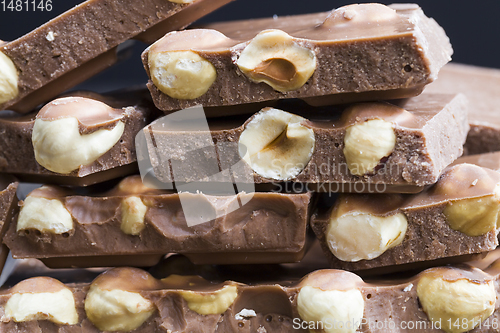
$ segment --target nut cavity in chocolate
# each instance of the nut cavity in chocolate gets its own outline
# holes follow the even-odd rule
[[[302,87],[315,71],[316,67],[316,57],[313,51],[295,42],[291,36],[280,30],[266,30],[257,34],[243,50],[239,56],[236,64],[241,71],[254,82],[258,83],[263,82],[269,85],[274,89],[281,92],[293,91]]]
[[[228,168],[242,163],[241,142],[251,149],[258,151],[253,139],[258,136],[251,135],[246,144],[243,140],[250,127],[267,127],[265,120],[266,113],[281,114],[280,110],[297,114],[306,119],[299,124],[312,131],[314,136],[313,151],[309,161],[305,145],[302,158],[287,153],[282,157],[298,159],[297,175],[267,176],[249,168],[242,173],[232,172],[235,183],[275,183],[279,178],[307,184],[308,189],[320,192],[383,192],[411,193],[422,191],[425,185],[434,184],[446,166],[452,162],[461,154],[468,128],[466,98],[462,95],[450,95],[424,94],[414,98],[383,103],[362,103],[359,107],[339,106],[330,106],[322,108],[312,107],[300,101],[282,101],[276,108],[264,109],[247,119],[246,116],[229,118],[207,119],[210,131],[193,129],[182,131],[153,124],[144,128],[140,134],[143,138],[142,149],[148,152],[145,159],[158,181],[170,185],[173,189],[173,183],[202,182],[222,182],[219,178],[209,177],[222,170],[231,172]],[[374,172],[358,176],[350,172],[343,152],[346,128],[354,124],[374,119],[389,122],[396,137],[396,143],[391,154],[377,165]],[[217,147],[217,154],[200,149],[199,141]],[[264,140],[261,146],[267,145],[275,139],[281,139],[285,136],[275,133]],[[270,158],[264,162],[272,168],[277,162],[287,164]],[[195,167],[186,165],[186,159],[198,161]],[[170,165],[184,166],[181,172],[176,172]],[[285,149],[287,145],[271,144],[274,149]],[[274,130],[284,134],[282,124]],[[278,143],[295,142],[291,140],[277,140]],[[340,118],[332,118],[332,113],[341,114]],[[292,169],[289,162],[287,169]],[[307,141],[301,139],[303,145]]]
[[[297,307],[298,313],[301,319],[307,322],[326,323],[343,323],[345,324],[340,331],[347,333],[352,333],[356,332],[362,322],[364,310],[364,300],[363,296],[359,290],[353,289],[345,291],[331,290],[324,290],[309,286],[303,286],[300,290],[297,299]],[[324,332],[329,333],[340,332],[338,327],[324,328]],[[347,327],[346,323],[356,323]]]
[[[176,3],[166,0],[151,0],[145,3],[138,3],[133,0],[87,0],[32,31],[14,41],[0,45],[0,51],[12,60],[19,73],[17,87],[19,94],[0,105],[0,110],[12,110],[24,113],[32,111],[35,107],[52,99],[61,93],[71,88],[116,63],[120,57],[117,53],[122,48],[121,44],[132,39],[136,39],[151,44],[165,34],[171,31],[180,30],[203,16],[226,4],[232,0],[201,0]]]
[[[454,281],[448,281],[431,270],[421,273],[417,286],[417,294],[423,310],[431,321],[441,323],[441,328],[448,333],[459,333],[469,331],[478,325],[495,312],[496,292],[493,281],[484,281],[470,280],[465,277]],[[460,325],[453,325],[458,322]]]
[[[75,301],[72,291],[62,283],[57,280],[46,277],[37,277],[20,282],[10,290],[11,295],[5,305],[4,312],[5,310],[4,318],[8,320],[10,319],[16,322],[21,322],[37,320],[47,320],[60,325],[73,325],[79,322]]]
[[[211,63],[194,52],[190,51],[175,51],[155,53],[150,49],[148,58],[152,81],[158,89],[172,98],[183,99],[195,99],[205,94],[215,80],[217,75],[215,68]]]
[[[263,177],[279,180],[288,180],[296,177],[306,166],[310,160],[315,148],[315,138],[313,130],[301,124],[307,120],[302,117],[280,110],[272,108],[265,108],[254,116],[246,125],[239,138],[238,146],[239,154],[244,161],[248,163],[255,173]]]
[[[147,208],[139,197],[135,196],[131,196],[122,200],[121,209],[122,222],[121,223],[121,230],[125,233],[131,235],[138,235],[145,228],[144,220]]]
[[[154,289],[158,286],[158,282],[149,274],[139,269],[129,268],[118,268],[105,272],[93,281],[87,294],[85,301],[85,312],[88,318],[99,330],[108,331],[130,331],[135,329],[142,325],[156,310],[156,308],[152,301],[145,298],[138,291]]]
[[[34,123],[32,135],[33,148],[37,162],[48,170],[59,173],[67,174],[83,165],[91,164],[108,151],[115,145],[123,134],[125,126],[123,122],[115,119],[107,119],[114,120],[115,124],[111,129],[105,128],[86,134],[81,133],[79,124],[87,121],[91,123],[105,115],[111,116],[115,112],[112,108],[96,100],[74,97],[68,97],[53,101],[40,110],[39,115]],[[80,120],[72,115],[83,111],[87,112],[87,107],[90,111],[88,118],[83,113]],[[93,125],[102,125],[97,122]]]
[[[403,241],[408,226],[408,222],[404,214],[395,212],[393,214],[382,216],[377,216],[370,212],[363,212],[362,206],[358,211],[343,212],[343,206],[347,200],[341,197],[330,216],[329,224],[326,230],[326,242],[331,252],[340,260],[354,262],[362,260],[370,260],[382,255],[385,251],[398,245]]]
[[[18,88],[18,73],[16,68],[11,59],[7,56],[4,53],[0,52],[0,104],[10,100],[16,97],[19,93]]]
[[[67,233],[73,231],[73,219],[71,215],[59,199],[49,199],[33,196],[28,196],[23,203],[20,210],[16,228],[17,232],[21,231],[28,232],[33,229],[42,233],[61,234]]]
[[[218,76],[205,94],[192,100],[175,99],[161,92],[150,79],[148,86],[156,106],[165,112],[171,112],[199,104],[205,107],[230,106],[292,98],[302,98],[312,105],[328,105],[364,101],[397,99],[418,95],[426,85],[435,79],[440,68],[449,61],[452,51],[449,41],[442,28],[433,20],[425,16],[420,8],[412,10],[395,10],[363,4],[347,7],[347,16],[354,19],[344,23],[335,22],[336,13],[328,21],[324,22],[329,13],[310,14],[266,19],[209,24],[198,29],[180,32],[167,37],[166,44],[172,37],[176,43],[182,34],[184,48],[197,53],[215,65]],[[267,48],[252,46],[258,41],[267,36],[277,35],[290,36],[287,43],[301,50],[300,60],[292,60],[299,52],[287,52],[289,57],[275,55],[274,49],[284,49],[278,46],[270,48],[270,56],[265,56]],[[215,28],[227,37],[224,42],[211,46],[197,36]],[[147,73],[151,76],[148,66],[148,51],[143,53],[143,63]],[[219,111],[223,114],[238,112],[234,108]],[[251,62],[247,61],[247,52],[252,49]],[[344,16],[342,9],[337,9],[339,15]],[[258,83],[265,77],[267,84]],[[305,70],[303,75],[299,72],[301,67]],[[294,85],[290,82],[300,78]]]
[[[187,302],[189,309],[201,315],[218,314],[224,313],[233,303],[237,295],[237,285],[224,285],[221,289],[211,292],[188,291],[184,290],[179,292],[181,295]]]

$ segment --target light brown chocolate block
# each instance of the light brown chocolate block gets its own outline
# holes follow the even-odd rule
[[[311,194],[244,193],[228,196],[168,192],[150,189],[144,186],[139,176],[131,176],[121,181],[113,190],[92,195],[79,195],[67,189],[55,186],[45,186],[30,193],[22,203],[20,213],[14,217],[4,240],[15,258],[38,258],[51,267],[133,266],[153,266],[167,253],[183,253],[196,263],[216,263],[223,264],[296,262],[304,256]],[[56,213],[48,224],[45,218],[52,211]]]
[[[338,107],[314,108],[295,101],[283,105],[282,110],[275,108],[265,108],[248,119],[234,117],[229,119],[208,121],[208,125],[211,130],[191,129],[191,118],[183,123],[170,121],[171,114],[159,119],[140,132],[149,155],[145,157],[151,166],[157,179],[165,183],[171,183],[221,181],[215,173],[219,171],[230,173],[234,182],[276,183],[291,181],[305,183],[308,189],[323,192],[393,192],[404,193],[421,191],[424,186],[435,183],[446,166],[462,154],[462,146],[468,130],[466,101],[463,95],[442,95],[424,94],[414,98],[392,102],[361,103]],[[338,118],[332,118],[331,113],[338,113]]]
[[[500,150],[500,96],[498,92],[500,91],[500,69],[471,66],[462,64],[451,63],[442,68],[439,74],[439,79],[425,89],[426,92],[448,93],[462,93],[466,95],[470,102],[469,124],[471,128],[468,135],[464,148],[465,154],[478,154]]]
[[[0,110],[8,109],[24,113],[29,112],[39,104],[48,102],[64,91],[93,76],[116,62],[117,47],[122,43],[132,38],[151,43],[170,31],[184,28],[192,22],[231,1],[232,0],[190,0],[182,1],[160,0],[146,0],[138,2],[133,0],[88,0],[62,14],[38,28],[18,39],[0,46],[0,61],[4,62],[3,70],[11,69],[9,73],[5,72],[2,77],[2,87],[8,86],[8,92],[0,96]]]
[[[496,332],[500,314],[495,304],[500,291],[497,284],[500,273],[498,255],[491,265],[481,270],[472,264],[482,266],[483,262],[431,268],[406,278],[396,277],[382,277],[364,281],[358,275],[345,271],[328,269],[311,272],[300,281],[283,280],[275,283],[264,281],[250,285],[228,280],[222,282],[206,280],[198,276],[172,275],[159,279],[137,268],[115,268],[101,274],[91,283],[64,284],[52,278],[38,277],[25,280],[0,293],[0,309],[4,316],[0,326],[3,332],[37,331],[56,332],[62,329],[79,332],[100,332],[104,331],[185,333],[193,331],[211,333],[243,332],[272,333],[298,332],[305,333],[311,330],[350,324],[352,331],[370,333],[419,331],[424,332],[487,332]],[[27,310],[18,305],[20,299],[33,305]],[[56,301],[61,307],[48,307]]]
[[[0,178],[0,240],[2,240],[4,236],[7,231],[9,224],[13,217],[17,214],[18,210],[18,199],[16,193],[18,185],[17,181],[14,177],[6,175],[1,175]],[[9,249],[2,243],[0,249],[0,273],[1,273],[5,264],[8,255]]]
[[[142,91],[130,91],[107,96],[82,92],[54,100],[43,107],[39,112],[24,116],[5,116],[0,119],[0,172],[16,175],[21,181],[85,186],[128,175],[137,171],[134,135],[158,115],[158,111]]]
[[[364,4],[342,7],[329,13],[323,13],[283,17],[275,19],[242,21],[210,25],[204,28],[170,33],[145,50],[143,54],[143,63],[150,79],[148,86],[158,109],[169,112],[199,104],[205,107],[237,105],[289,98],[301,98],[313,105],[328,105],[336,103],[411,97],[418,95],[426,85],[435,79],[440,68],[449,61],[452,51],[449,41],[442,28],[433,20],[426,17],[418,6],[413,4],[385,6],[377,4]],[[220,111],[220,115],[237,112],[232,108]],[[220,28],[222,33],[215,30]]]
[[[376,272],[389,272],[406,268],[404,264],[412,263],[430,266],[435,265],[436,260],[446,258],[447,262],[464,260],[468,255],[487,252],[495,249],[498,244],[498,214],[500,207],[500,172],[470,164],[464,163],[447,168],[437,183],[421,193],[413,195],[385,194],[341,194],[333,206],[323,205],[312,216],[311,225],[321,244],[333,268],[357,271],[376,268],[383,268]]]

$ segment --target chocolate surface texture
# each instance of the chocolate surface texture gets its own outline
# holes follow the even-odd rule
[[[468,135],[464,148],[465,154],[478,154],[500,150],[500,98],[498,92],[500,89],[500,70],[496,69],[451,63],[442,68],[439,74],[439,79],[427,87],[425,92],[452,93],[461,93],[465,94],[470,102],[469,124],[471,128]]]
[[[35,30],[16,40],[0,46],[0,52],[7,56],[14,65],[18,74],[18,95],[0,105],[1,110],[8,109],[25,113],[29,112],[39,104],[47,102],[66,90],[89,78],[113,64],[117,61],[117,47],[122,43],[132,38],[151,43],[166,33],[183,27],[229,2],[231,0],[199,0],[182,3],[165,0],[149,0],[138,2],[131,0],[88,0],[48,22]]]
[[[309,184],[319,191],[370,192],[417,192],[422,190],[424,185],[435,183],[446,166],[462,154],[462,147],[468,129],[467,120],[467,102],[463,95],[446,95],[425,94],[393,103],[355,104],[336,119],[331,116],[332,107],[314,108],[295,102],[288,103],[282,110],[303,115],[302,125],[313,132],[315,142],[311,158],[298,166],[303,168],[297,175],[287,180]],[[203,182],[208,179],[217,182],[217,177],[208,178],[220,170],[227,170],[243,160],[239,152],[241,135],[253,120],[261,116],[257,114],[248,119],[233,118],[229,121],[217,120],[208,121],[210,132],[191,128],[188,122],[180,122],[171,127],[161,118],[145,128],[142,132],[149,155],[146,157],[151,164],[157,179],[164,183]],[[349,167],[344,153],[347,128],[374,119],[380,119],[392,125],[394,136],[393,149],[372,172],[356,176]],[[275,183],[280,180],[264,177],[247,164],[251,177],[233,171],[234,182],[240,182]],[[277,131],[276,137],[264,150],[277,145],[299,145],[292,140],[282,139],[287,129],[286,123],[281,130]],[[280,159],[285,162],[294,153],[286,151]],[[250,141],[252,146],[259,141]],[[265,118],[258,118],[261,123]]]
[[[246,193],[224,197],[200,194],[173,193],[145,188],[138,175],[126,178],[113,190],[92,196],[78,195],[66,189],[54,186],[46,186],[32,192],[21,205],[21,211],[32,212],[27,203],[37,199],[57,200],[69,214],[73,226],[61,232],[45,230],[35,223],[21,228],[19,220],[30,221],[21,212],[10,226],[5,241],[16,258],[40,258],[50,267],[69,267],[116,266],[125,265],[152,266],[168,253],[183,253],[196,263],[261,263],[294,262],[301,259],[305,251],[306,231],[309,215],[310,194]],[[29,215],[36,222],[44,212]],[[131,219],[137,229],[126,227]]]
[[[379,267],[378,274],[421,266],[431,266],[436,264],[435,260],[460,261],[470,259],[469,255],[495,250],[498,244],[497,236],[498,186],[500,174],[492,170],[465,163],[447,168],[437,183],[419,194],[410,195],[390,194],[341,194],[334,204],[321,204],[311,218],[311,226],[318,238],[332,268],[360,271]],[[402,213],[402,218],[406,220],[407,226],[401,228],[400,243],[394,246],[377,248],[380,252],[373,251],[371,260],[364,252],[370,245],[370,239],[376,238],[385,232],[383,227],[373,228],[375,218],[390,218]],[[339,226],[339,219],[351,215],[351,223],[357,222],[357,238],[347,241],[341,239],[342,235],[332,229]],[[358,255],[349,254],[346,249],[352,249],[353,244],[357,244]],[[415,265],[404,265],[411,263]]]
[[[77,332],[101,332],[98,328],[106,324],[106,315],[96,318],[95,313],[100,309],[89,301],[97,292],[104,296],[120,290],[141,298],[150,308],[150,314],[140,321],[136,328],[121,331],[146,332],[189,332],[193,330],[208,332],[308,332],[308,328],[316,328],[320,321],[325,325],[351,320],[358,332],[406,332],[408,325],[417,325],[424,332],[453,332],[452,318],[464,321],[467,331],[475,328],[473,332],[494,332],[491,328],[500,318],[495,302],[499,292],[497,281],[500,273],[498,254],[493,258],[488,258],[487,263],[480,261],[462,265],[431,268],[409,277],[376,278],[364,281],[357,275],[349,272],[329,269],[312,272],[299,281],[282,281],[278,283],[256,283],[251,285],[230,281],[219,283],[209,281],[197,276],[172,275],[158,280],[142,270],[133,268],[115,268],[99,275],[91,284],[85,283],[64,285],[56,280],[40,277],[22,281],[13,287],[2,291],[0,296],[1,326],[4,332],[34,331],[42,329],[48,332],[64,329]],[[43,296],[47,299],[54,293],[65,289],[70,290],[74,299],[74,310],[78,315],[72,324],[56,324],[52,318],[48,320],[35,319],[14,321],[12,317],[18,313],[10,300],[18,295],[30,295],[46,292]],[[455,312],[454,306],[436,314],[435,309],[446,309],[446,301],[453,302],[452,297],[459,298],[463,307]],[[119,310],[115,315],[125,322],[137,314]],[[340,311],[335,311],[335,305],[349,310],[350,318],[343,316]],[[203,296],[207,297],[204,309],[194,305],[193,298],[203,302]],[[474,312],[474,302],[483,304],[480,311]],[[311,295],[316,295],[316,303],[309,303]],[[219,296],[225,291],[225,302]],[[311,320],[315,313],[319,316],[317,320]],[[323,296],[328,298],[318,306]],[[428,289],[433,284],[438,286],[434,289]],[[115,301],[118,306],[124,299]],[[210,311],[219,313],[199,314]],[[65,316],[58,316],[61,321]]]
[[[133,173],[137,170],[135,146],[134,140],[136,133],[157,116],[157,110],[143,93],[139,91],[128,92],[128,98],[121,95],[102,95],[84,92],[75,93],[49,103],[37,114],[35,113],[21,117],[17,116],[5,116],[0,119],[0,127],[3,134],[0,138],[0,172],[16,175],[20,180],[30,182],[49,183],[84,186],[112,179]],[[73,154],[84,154],[82,148],[90,148],[91,142],[85,139],[87,134],[91,134],[101,130],[113,130],[121,122],[123,126],[123,134],[109,149],[84,165],[75,165],[73,170],[67,170],[60,172],[58,168],[50,170],[39,164],[35,156],[35,146],[32,141],[35,122],[39,119],[49,122],[66,118],[76,118],[78,122],[78,128],[79,136],[75,133],[75,140],[63,138],[60,144],[63,148],[50,147],[51,143],[58,142],[58,135],[62,132],[62,128],[51,128],[39,131],[40,144],[38,149],[54,153],[46,159],[60,159],[64,165],[64,158],[71,159]],[[106,145],[106,140],[99,140],[100,147]],[[78,147],[75,152],[71,153],[72,145]]]
[[[168,112],[199,104],[205,107],[243,104],[287,98],[301,98],[313,105],[325,105],[358,101],[401,98],[419,95],[425,85],[435,79],[440,68],[449,61],[452,51],[448,38],[441,27],[432,19],[426,17],[417,5],[393,5],[389,7],[375,4],[370,6],[356,5],[343,7],[329,13],[323,13],[207,25],[204,29],[175,32],[167,35],[143,52],[143,62],[150,79],[152,74],[150,66],[152,59],[163,52],[191,51],[212,64],[217,76],[212,84],[208,85],[205,93],[197,97],[178,97],[174,94],[163,93],[151,80],[148,84],[157,108]],[[277,55],[271,55],[256,67],[257,76],[274,81],[281,87],[276,89],[265,83],[254,83],[259,79],[249,78],[239,67],[243,53],[254,44],[259,45],[255,36],[264,29],[275,29],[289,34],[291,39],[285,38],[290,48]],[[305,83],[297,88],[289,88],[301,73],[303,62],[285,54],[295,52],[297,47],[311,54],[305,61],[314,68],[314,72]],[[212,42],[206,43],[209,38]]]

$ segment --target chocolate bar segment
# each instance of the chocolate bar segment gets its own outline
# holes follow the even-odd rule
[[[6,233],[10,223],[12,219],[17,213],[19,209],[18,206],[18,199],[16,193],[19,184],[15,178],[11,176],[5,175],[1,175],[0,178],[0,239],[2,239]],[[4,267],[9,251],[9,249],[2,243],[0,247],[0,274]]]
[[[310,194],[244,193],[228,196],[207,195],[200,193],[174,193],[146,188],[138,175],[125,178],[111,191],[90,196],[78,195],[65,188],[54,186],[45,186],[30,193],[21,205],[21,210],[9,227],[5,241],[15,258],[40,258],[48,265],[54,267],[117,266],[122,265],[153,266],[167,253],[181,253],[200,263],[245,263],[294,262],[300,260],[305,251],[306,231],[309,215]],[[58,212],[49,220],[45,219],[52,212]]]
[[[295,101],[287,104],[283,111],[275,108],[266,108],[248,119],[212,120],[207,123],[202,112],[205,128],[194,126],[193,109],[183,111],[157,120],[140,132],[136,141],[139,150],[147,150],[149,155],[142,154],[139,163],[146,161],[157,179],[165,184],[191,182],[220,182],[228,179],[226,173],[230,173],[233,182],[277,183],[288,181],[307,183],[308,189],[326,192],[419,192],[426,185],[435,183],[446,166],[462,154],[462,147],[468,128],[467,122],[466,99],[461,95],[441,95],[425,94],[414,98],[388,103],[361,103],[339,108],[332,107],[320,108],[307,107]],[[331,117],[332,111],[342,115],[337,119]]]
[[[426,92],[443,93],[462,93],[466,95],[470,102],[470,108],[469,123],[471,128],[468,135],[464,148],[465,154],[478,154],[500,150],[500,119],[498,115],[500,111],[500,98],[498,94],[500,87],[500,70],[496,69],[452,63],[445,66],[441,71],[438,79],[426,89]]]
[[[128,92],[129,97],[115,96],[107,96],[81,92],[57,99],[44,106],[38,113],[20,117],[5,116],[0,119],[0,130],[3,134],[0,139],[0,172],[16,175],[20,180],[30,182],[43,182],[83,186],[101,182],[136,172],[137,168],[134,138],[137,132],[157,116],[157,110],[140,91]]]
[[[500,181],[500,173],[471,164],[463,163],[448,168],[441,176],[438,182],[421,193],[412,195],[388,194],[342,194],[333,206],[323,206],[311,217],[311,225],[329,259],[332,268],[336,268],[356,271],[383,267],[385,272],[407,268],[402,264],[417,263],[431,265],[436,263],[431,261],[446,258],[446,260],[463,260],[468,255],[490,251],[497,247],[499,200],[498,185]]]
[[[54,98],[61,93],[96,74],[115,63],[117,59],[116,54],[118,45],[133,38],[149,43],[153,42],[169,31],[183,28],[192,22],[222,6],[232,0],[200,0],[190,1],[148,0],[139,2],[128,0],[88,0],[64,13],[40,27],[18,39],[0,46],[0,59],[10,70],[6,75],[10,93],[0,97],[0,110],[8,109],[25,113],[29,112],[38,105]]]
[[[261,21],[254,26],[254,21],[239,21],[215,26],[224,28],[222,33],[211,29],[188,30],[168,34],[143,52],[143,63],[150,79],[148,87],[158,108],[168,112],[200,104],[205,107],[234,105],[288,98],[301,98],[314,105],[326,105],[350,102],[410,97],[418,95],[426,85],[435,79],[440,68],[449,61],[452,51],[449,41],[441,27],[433,20],[426,17],[417,5],[395,5],[391,8],[378,4],[363,4],[342,7],[327,14],[293,16]],[[322,24],[317,25],[318,17],[323,17]]]
[[[433,268],[422,271],[408,278],[381,277],[366,282],[353,273],[328,269],[311,272],[300,281],[261,282],[249,285],[228,280],[218,283],[195,276],[172,275],[158,280],[146,272],[136,268],[115,268],[101,274],[90,284],[64,284],[48,277],[37,277],[22,281],[0,294],[0,307],[5,314],[1,324],[3,332],[42,329],[52,333],[62,328],[94,332],[108,331],[145,332],[165,330],[174,333],[188,332],[199,329],[202,322],[203,332],[307,332],[311,329],[347,325],[357,332],[406,332],[412,326],[426,332],[455,332],[454,323],[460,323],[460,331],[491,332],[491,327],[497,323],[499,314],[495,305],[498,294],[499,262],[497,258],[489,267],[481,269],[471,265],[483,262]],[[19,298],[32,303],[33,309],[25,311],[15,303]],[[55,301],[67,305],[67,309],[47,307]],[[52,315],[47,320],[33,310]]]

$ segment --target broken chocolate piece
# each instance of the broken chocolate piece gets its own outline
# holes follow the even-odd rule
[[[483,262],[433,268],[422,271],[408,278],[398,276],[374,278],[365,282],[358,275],[345,271],[328,269],[311,272],[300,281],[283,280],[278,283],[262,282],[249,285],[228,280],[221,283],[206,280],[198,276],[171,275],[161,279],[156,279],[146,272],[136,268],[115,268],[101,274],[90,285],[84,283],[63,285],[59,281],[44,277],[31,278],[3,291],[0,296],[0,307],[5,314],[0,324],[5,332],[33,331],[42,328],[48,332],[55,332],[61,328],[97,332],[114,330],[145,332],[163,330],[175,333],[189,332],[203,327],[203,332],[219,333],[226,332],[255,332],[282,333],[295,331],[305,333],[312,329],[336,325],[350,325],[358,332],[371,332],[382,331],[405,332],[413,326],[424,332],[454,332],[453,323],[458,321],[468,331],[475,328],[475,332],[490,332],[489,326],[496,325],[500,315],[494,304],[499,293],[497,281],[500,275],[498,255],[491,265],[481,270],[471,264],[482,266]],[[41,313],[51,313],[50,318],[43,318],[37,313],[15,306],[18,298],[33,302],[33,308]],[[47,307],[56,299],[68,305],[69,311],[60,307]],[[71,314],[75,312],[79,315],[75,322]],[[72,305],[66,299],[73,299]]]
[[[30,193],[22,203],[20,211],[11,224],[4,240],[15,258],[39,258],[50,267],[118,266],[122,265],[153,266],[167,253],[183,253],[197,263],[261,263],[294,262],[301,259],[305,251],[306,231],[309,215],[310,194],[245,193],[229,196],[217,196],[198,193],[174,193],[146,188],[138,176],[131,176],[121,181],[113,190],[91,196],[78,195],[65,188],[54,186],[45,186]]]
[[[0,97],[0,110],[7,109],[25,113],[29,112],[37,106],[54,98],[59,94],[98,73],[116,62],[117,47],[122,43],[132,38],[151,43],[167,32],[183,28],[194,21],[231,1],[232,0],[202,0],[190,1],[148,0],[139,2],[128,0],[88,0],[64,13],[24,36],[16,40],[0,46],[0,61],[7,65],[1,68],[11,68],[10,73],[2,72],[9,77],[9,94]]]
[[[141,91],[129,92],[128,98],[121,98],[120,94],[105,96],[80,92],[53,101],[44,106],[38,113],[20,117],[4,117],[0,119],[0,130],[3,134],[0,139],[0,172],[13,174],[21,180],[29,182],[44,182],[60,184],[84,186],[116,178],[136,172],[137,168],[134,138],[137,132],[157,116],[157,110]]]
[[[417,5],[394,5],[390,7],[378,4],[361,4],[342,7],[329,13],[313,15],[282,17],[270,20],[242,22],[238,21],[227,24],[214,24],[215,28],[223,27],[222,33],[211,29],[188,30],[168,34],[145,50],[143,54],[143,62],[150,80],[148,84],[156,106],[165,113],[200,104],[206,107],[235,105],[287,98],[301,98],[313,105],[326,105],[359,101],[402,98],[419,95],[425,85],[435,79],[440,68],[449,61],[452,51],[449,41],[442,28],[433,20],[426,17]],[[323,18],[322,24],[317,25],[318,17]]]
[[[427,87],[425,92],[442,93],[462,93],[466,95],[470,103],[469,123],[471,128],[468,134],[464,147],[464,154],[478,154],[500,150],[500,96],[498,92],[500,89],[500,70],[492,68],[479,67],[460,64],[451,63],[442,68],[439,74],[439,79]]]
[[[467,120],[466,101],[463,95],[443,95],[425,94],[414,98],[387,103],[383,102],[361,103],[339,108],[331,107],[321,108],[307,107],[296,101],[289,103],[284,110],[299,113],[299,115],[272,108],[266,108],[248,119],[234,118],[205,121],[206,128],[199,127],[200,123],[194,121],[195,109],[187,109],[156,120],[139,133],[136,140],[137,151],[145,151],[138,160],[148,166],[141,168],[141,174],[151,173],[168,188],[167,184],[190,182],[227,182],[228,173],[236,183],[279,183],[285,181],[305,182],[308,189],[324,192],[419,192],[425,185],[434,184],[446,166],[462,154],[462,147],[468,129]],[[342,116],[335,120],[331,115],[333,111]]]
[[[420,262],[424,265],[432,260],[481,253],[495,249],[498,244],[497,235],[498,231],[497,222],[500,209],[500,173],[489,169],[470,164],[463,163],[447,168],[437,183],[421,193],[413,195],[387,194],[344,194],[339,197],[334,206],[319,207],[311,219],[311,225],[329,259],[332,268],[336,268],[356,271],[384,267],[385,272],[407,268],[403,264]]]
[[[2,240],[9,226],[11,219],[17,214],[18,210],[18,199],[16,193],[18,185],[17,181],[14,177],[6,175],[0,175],[0,240]],[[0,246],[0,273],[1,273],[6,262],[9,250],[3,243]]]

